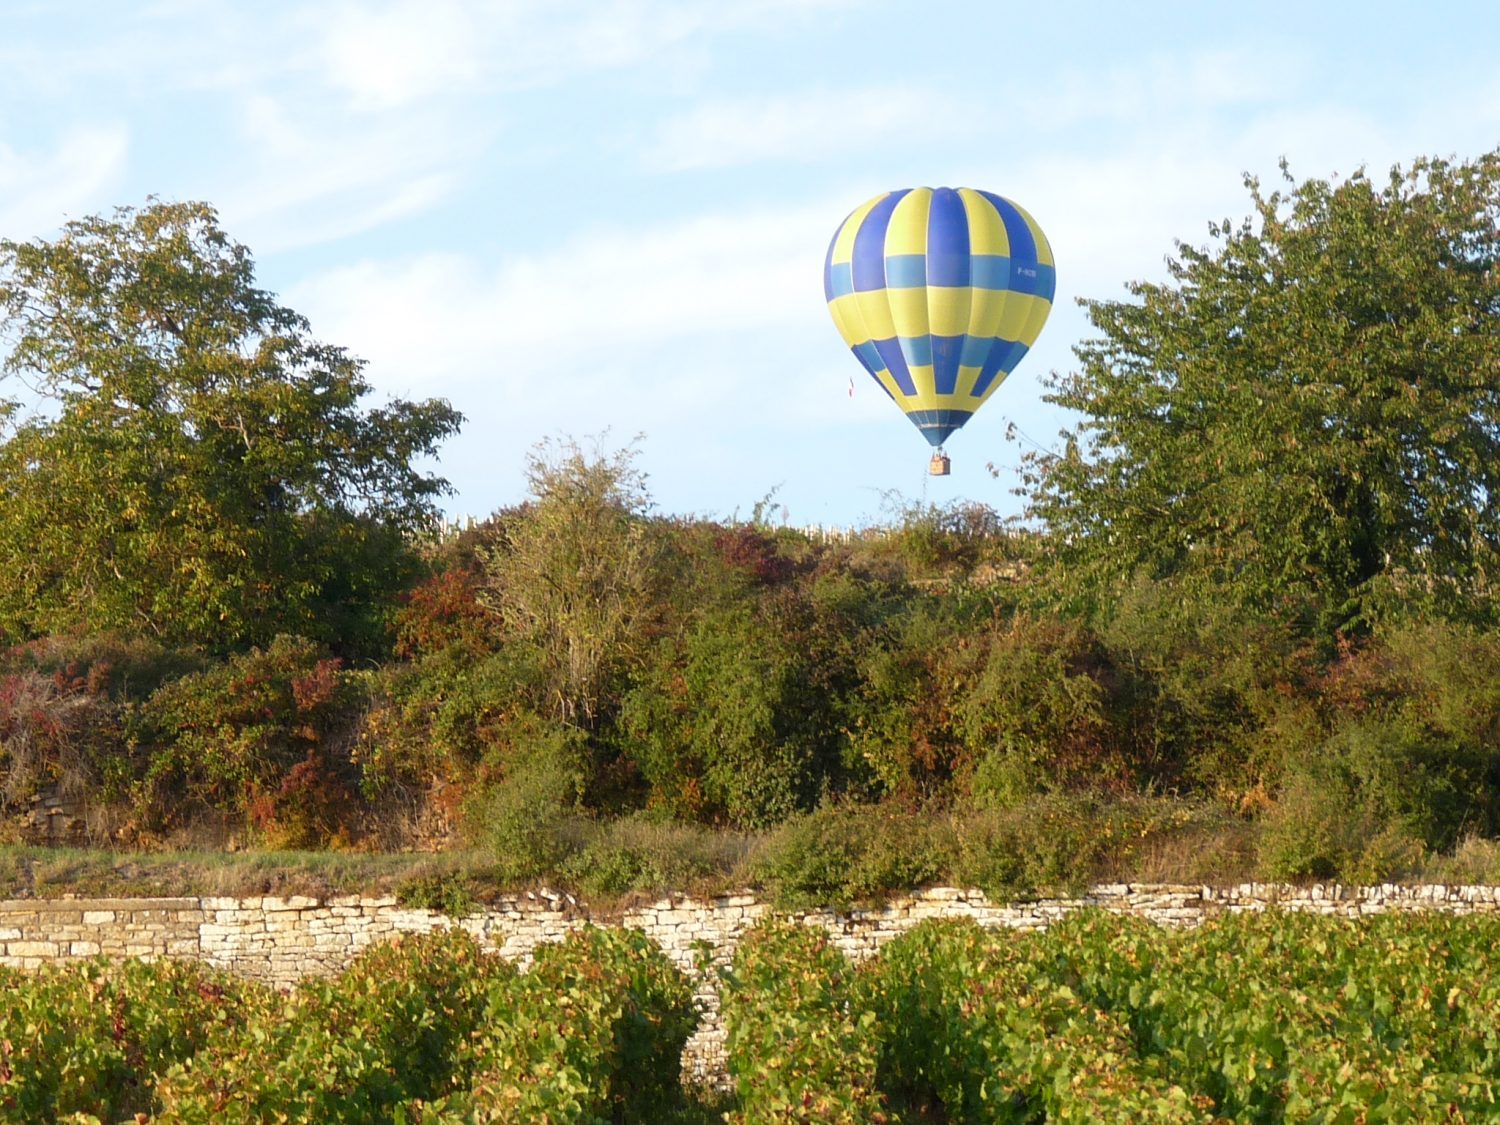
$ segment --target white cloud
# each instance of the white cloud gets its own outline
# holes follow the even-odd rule
[[[429,95],[472,87],[481,74],[482,31],[493,32],[494,25],[482,29],[477,9],[458,0],[402,0],[376,7],[352,3],[338,3],[316,17],[321,26],[320,58],[327,81],[351,93],[359,104],[376,110],[395,106]]]
[[[709,215],[637,231],[610,230],[581,235],[545,254],[510,259],[488,272],[464,255],[427,255],[401,263],[365,263],[326,272],[290,290],[289,303],[311,317],[319,335],[350,347],[384,380],[420,382],[424,387],[490,386],[530,395],[566,375],[568,397],[576,396],[578,384],[673,340],[765,331],[821,315],[820,265],[831,209],[802,206],[791,210]],[[718,355],[698,370],[708,383],[726,366]]]
[[[94,200],[115,183],[123,172],[129,147],[129,133],[123,125],[80,127],[69,131],[49,153],[18,152],[0,142],[0,235],[18,239],[44,235],[55,229],[66,217],[77,217],[94,208]]]
[[[1157,55],[1110,67],[1087,70],[1068,69],[1048,93],[1028,99],[1018,120],[1029,129],[1049,131],[1090,121],[1134,122],[1144,129],[1185,116],[1202,117],[1227,108],[1286,102],[1298,94],[1306,64],[1296,54],[1240,48]]]
[[[432,96],[477,90],[501,90],[556,86],[579,74],[651,61],[653,67],[665,65],[661,55],[695,40],[731,33],[781,28],[794,19],[813,17],[820,9],[852,6],[865,0],[724,0],[710,4],[695,0],[339,0],[302,14],[298,22],[310,31],[315,44],[313,67],[320,76],[367,108],[391,108]]]
[[[922,136],[925,144],[943,140],[963,128],[963,115],[945,99],[927,91],[888,87],[845,91],[813,91],[792,95],[714,100],[663,122],[640,158],[647,168],[666,171],[723,167],[772,160],[812,160]]]
[[[250,238],[261,253],[330,241],[433,208],[448,197],[474,140],[474,132],[459,134],[443,121],[418,114],[357,118],[311,115],[305,107],[265,96],[247,98],[242,111],[244,165],[218,197],[224,215]]]

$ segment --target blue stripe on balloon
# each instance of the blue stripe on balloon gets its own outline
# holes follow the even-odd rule
[[[910,367],[927,366],[932,365],[934,360],[933,337],[927,335],[913,337],[898,337],[903,355]]]
[[[960,357],[960,366],[982,367],[996,342],[996,338],[991,337],[965,336]]]
[[[872,376],[885,369],[885,364],[873,342],[867,341],[855,346],[851,349],[858,360]]]
[[[886,288],[884,245],[886,232],[893,209],[911,189],[903,189],[889,194],[871,209],[857,231],[852,252],[853,282],[855,291],[872,291]]]
[[[1010,288],[1011,260],[1007,255],[975,255],[971,262],[972,286],[978,289],[1002,291]]]
[[[1039,263],[1030,265],[1017,265],[1014,270],[1010,287],[1014,292],[1039,296],[1050,302],[1055,292],[1055,268]]]
[[[921,254],[891,255],[885,259],[885,288],[920,288],[928,285],[927,268],[927,256]]]
[[[980,373],[971,394],[976,397],[984,395],[997,380],[1003,380],[1027,353],[1028,349],[1024,343],[996,340],[994,349]]]
[[[961,197],[952,188],[935,189],[930,203],[927,238],[927,283],[931,285],[957,287],[970,285],[970,242],[967,214]]]
[[[847,295],[853,292],[853,281],[851,264],[846,262],[825,267],[825,290],[828,300]]]
[[[968,337],[964,335],[957,336],[930,336],[930,350],[934,372],[935,391],[939,394],[951,394],[955,392],[962,355]]]
[[[995,207],[1000,216],[1008,237],[1011,257],[1014,265],[1036,266],[1038,257],[1037,246],[1029,225],[1014,205],[1002,197],[988,192],[979,193]]]
[[[884,365],[904,395],[915,395],[917,391],[910,371],[898,340],[892,338],[873,341]]]
[[[1036,294],[1051,303],[1055,297],[1056,285],[1055,266],[1039,263],[1037,267],[1041,278],[1041,283]]]

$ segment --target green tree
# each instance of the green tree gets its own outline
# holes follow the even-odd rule
[[[1299,623],[1324,639],[1368,614],[1382,594],[1459,616],[1493,613],[1500,518],[1500,150],[1465,163],[1423,158],[1378,185],[1359,173],[1339,183],[1314,179],[1269,193],[1247,178],[1255,213],[1238,226],[1211,224],[1208,249],[1179,244],[1166,283],[1132,283],[1129,299],[1084,302],[1098,336],[1077,347],[1078,371],[1052,381],[1049,401],[1083,415],[1061,452],[1030,461],[1033,511],[1052,531],[1055,575],[1069,592],[1097,598],[1123,578],[1142,577],[1193,586]]]
[[[369,389],[359,360],[310,336],[308,322],[255,285],[251,253],[220,230],[214,210],[204,203],[154,203],[68,223],[55,241],[0,241],[0,325],[11,348],[0,366],[0,380],[25,387],[0,415],[0,632],[13,638],[69,630],[129,629],[222,649],[266,642],[279,633],[302,633],[356,647],[377,606],[397,580],[404,536],[429,521],[446,483],[413,465],[457,429],[462,417],[441,400],[363,408]]]
[[[617,701],[621,678],[633,665],[644,644],[643,629],[655,607],[661,545],[646,516],[651,504],[644,474],[635,465],[638,449],[634,445],[607,454],[599,447],[589,452],[571,439],[542,441],[528,457],[527,474],[532,499],[524,509],[502,523],[499,543],[487,554],[482,602],[498,614],[506,640],[530,648],[540,670],[541,707],[569,724],[593,731],[605,707]]]

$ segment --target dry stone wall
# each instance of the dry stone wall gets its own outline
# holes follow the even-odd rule
[[[749,893],[702,900],[672,897],[599,921],[571,896],[540,892],[510,898],[462,919],[400,906],[393,897],[352,896],[322,901],[307,897],[0,900],[0,964],[29,969],[49,962],[98,956],[192,957],[229,971],[286,987],[306,975],[336,973],[364,948],[402,933],[422,933],[457,924],[500,954],[525,964],[537,946],[591,921],[642,929],[695,981],[704,1017],[684,1056],[685,1074],[697,1082],[723,1079],[723,1038],[713,974],[699,971],[699,949],[707,947],[715,964],[727,965],[743,932],[772,909]],[[1432,910],[1453,913],[1500,912],[1500,886],[1283,886],[1251,883],[1227,888],[1124,884],[1097,886],[1077,898],[994,904],[978,891],[934,887],[870,910],[800,912],[802,922],[827,928],[835,944],[854,959],[867,958],[892,939],[927,918],[971,918],[984,926],[1039,930],[1070,912],[1089,906],[1136,915],[1165,925],[1191,926],[1220,913],[1279,908],[1351,916],[1399,910]]]

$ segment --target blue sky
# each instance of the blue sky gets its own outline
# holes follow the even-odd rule
[[[1068,419],[1041,401],[1040,376],[1071,367],[1071,347],[1089,331],[1075,298],[1121,296],[1126,280],[1160,277],[1174,239],[1203,244],[1208,222],[1248,212],[1242,172],[1273,179],[1284,156],[1299,177],[1383,171],[1420,154],[1472,157],[1500,145],[1500,3],[1466,3],[1033,3],[888,0],[217,0],[69,3],[0,0],[0,234],[44,238],[66,220],[154,196],[211,201],[228,231],[255,253],[260,283],[311,319],[315,335],[361,356],[380,395],[448,397],[469,419],[436,468],[456,485],[448,511],[481,515],[523,497],[525,452],[544,436],[645,435],[640,460],[662,511],[741,516],[774,489],[790,523],[848,525],[879,517],[890,500],[975,500],[1018,512],[1014,469],[1024,448],[1053,445]],[[972,186],[1014,197],[1047,231],[1058,262],[1058,303],[1031,356],[949,446],[956,472],[944,481],[925,477],[928,446],[847,353],[823,306],[820,268],[829,237],[848,211],[878,191],[914,185]]]

